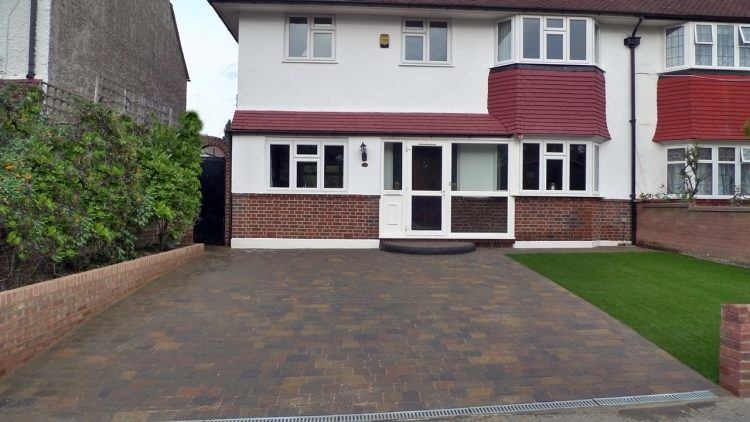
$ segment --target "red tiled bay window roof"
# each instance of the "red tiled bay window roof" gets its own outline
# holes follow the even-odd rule
[[[487,114],[435,113],[391,113],[369,112],[321,112],[299,111],[270,111],[236,110],[231,129],[236,133],[291,134],[403,135],[448,136],[509,136],[509,132],[499,121]]]
[[[743,128],[750,118],[750,75],[711,73],[692,71],[687,73],[661,75],[658,82],[658,121],[654,141],[733,141],[750,140],[743,132]]]

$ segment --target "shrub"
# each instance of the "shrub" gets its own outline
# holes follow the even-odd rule
[[[148,228],[157,226],[159,234],[159,247],[164,248],[174,245],[197,217],[200,204],[200,121],[194,113],[183,113],[176,128],[157,124],[150,128],[140,127],[127,118],[97,104],[81,101],[75,103],[63,123],[50,121],[40,107],[43,94],[37,89],[6,88],[0,92],[0,230],[12,249],[7,270],[8,276],[17,280],[19,264],[23,263],[33,271],[41,265],[49,266],[53,275],[62,264],[78,270],[101,264],[119,262],[136,256],[136,237]]]

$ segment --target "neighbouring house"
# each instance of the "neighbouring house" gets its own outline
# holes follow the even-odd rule
[[[232,247],[377,247],[379,239],[466,239],[516,247],[613,245],[632,241],[635,198],[642,193],[680,190],[685,148],[697,142],[702,145],[700,172],[708,176],[698,197],[719,200],[731,198],[737,186],[750,193],[750,143],[741,130],[750,113],[750,3],[746,0],[663,1],[501,0],[362,0],[274,1],[208,0],[239,44],[239,101],[232,125]]]
[[[109,104],[139,118],[152,113],[162,120],[172,120],[185,110],[187,84],[189,77],[170,0],[5,0],[0,3],[0,79],[38,81],[51,96],[63,102],[69,94]]]

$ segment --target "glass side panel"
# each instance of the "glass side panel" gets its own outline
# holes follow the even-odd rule
[[[324,188],[335,189],[342,189],[344,186],[344,145],[326,145],[324,148]]]
[[[403,147],[401,142],[386,142],[384,152],[384,190],[402,190],[402,155]]]

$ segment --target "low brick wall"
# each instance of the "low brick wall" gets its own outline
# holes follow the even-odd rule
[[[722,306],[722,313],[720,347],[720,359],[719,363],[720,369],[719,381],[721,386],[739,397],[750,398],[750,304],[727,304]]]
[[[517,241],[593,241],[597,240],[618,241],[630,241],[630,203],[626,200],[609,200],[598,198],[555,197],[517,197],[515,207],[515,235]]]
[[[48,281],[0,293],[0,376],[4,375],[53,343],[63,335],[81,323],[93,314],[107,307],[148,282],[175,269],[187,261],[201,255],[204,249],[202,243],[182,248]]]
[[[750,207],[714,206],[692,205],[685,203],[639,203],[638,208],[638,220],[637,241],[638,245],[648,247],[679,252],[707,259],[744,265],[750,265]]]
[[[379,196],[351,195],[281,194],[234,194],[233,195],[232,218],[232,238],[285,238],[308,239],[377,239],[379,235]]]

